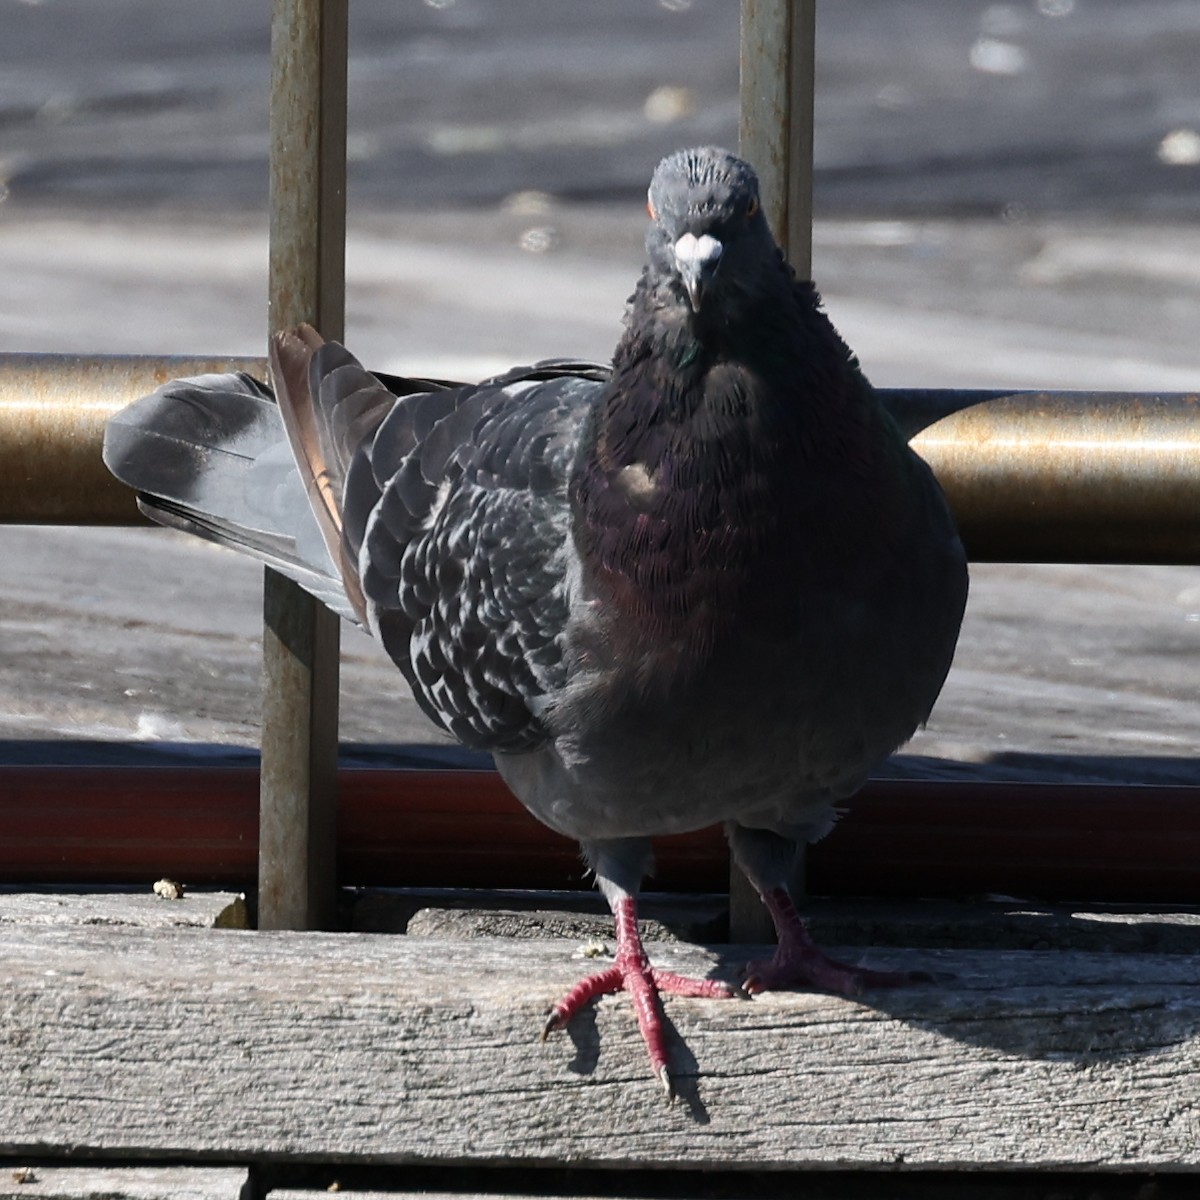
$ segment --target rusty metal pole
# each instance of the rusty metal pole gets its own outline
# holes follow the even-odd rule
[[[268,569],[264,577],[263,703],[259,870],[259,928],[302,929],[330,927],[335,912],[336,790],[339,618],[291,581]],[[332,339],[343,338],[344,293],[347,0],[274,0],[272,11],[271,158],[269,325],[272,332],[307,320]]]
[[[815,0],[742,0],[740,47],[740,154],[757,169],[764,212],[785,254],[800,277],[811,278]],[[738,869],[730,867],[730,941],[768,943],[774,936],[770,919],[753,888]],[[797,893],[803,890],[802,870],[799,866],[792,886]]]

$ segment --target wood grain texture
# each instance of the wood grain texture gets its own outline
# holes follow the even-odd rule
[[[156,1166],[122,1167],[90,1165],[51,1167],[40,1165],[32,1167],[17,1166],[0,1170],[0,1200],[239,1200],[248,1177],[245,1169],[217,1167],[166,1167]]]
[[[210,891],[186,891],[181,899],[166,899],[147,888],[138,892],[121,889],[24,891],[13,888],[0,888],[0,925],[115,925],[148,928],[176,928],[180,927],[246,929],[249,923],[245,896],[239,893]]]
[[[1051,950],[1200,955],[1200,910],[1161,906],[1153,908],[1111,904],[1055,904],[1001,897],[971,903],[959,901],[807,897],[803,904],[804,920],[819,945],[866,947]],[[613,939],[612,918],[598,893],[494,892],[447,889],[362,890],[348,898],[353,906],[348,927],[358,932],[389,932],[454,940],[480,936],[562,938],[576,941]],[[644,940],[723,943],[724,909],[722,896],[687,896],[648,892],[639,897],[639,919]]]
[[[1200,1169],[1200,1123],[1194,1108],[1200,1053],[1200,990],[1190,956],[1105,954],[1072,951],[852,950],[874,965],[953,973],[955,979],[872,996],[863,1003],[810,994],[779,994],[744,1003],[668,1000],[672,1052],[682,1097],[669,1107],[650,1075],[627,1001],[615,997],[544,1044],[536,1036],[549,1005],[586,969],[568,942],[440,941],[379,936],[12,926],[0,930],[6,981],[0,1009],[0,1154],[105,1153],[212,1160],[573,1164],[578,1166],[1014,1168]],[[653,949],[656,963],[692,972],[731,975],[744,955],[664,944]]]

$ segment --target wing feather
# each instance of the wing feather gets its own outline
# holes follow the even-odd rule
[[[603,384],[605,370],[590,364],[556,363],[515,371],[481,385],[401,399],[348,470],[347,489],[367,494],[367,472],[380,493],[358,529],[351,526],[348,503],[345,536],[358,550],[369,624],[405,674],[426,713],[469,746],[513,752],[533,748],[547,737],[541,717],[565,681],[563,655],[570,608],[568,581],[572,545],[567,484],[580,430]]]

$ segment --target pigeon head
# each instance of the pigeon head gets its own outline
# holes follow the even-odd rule
[[[757,176],[749,165],[725,150],[707,147],[679,151],[665,158],[656,169],[648,193],[648,209],[653,223],[646,238],[651,267],[661,283],[697,315],[721,293],[743,286],[767,264],[777,261],[775,244],[760,207]]]

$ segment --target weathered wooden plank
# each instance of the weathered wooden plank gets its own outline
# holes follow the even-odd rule
[[[347,926],[359,932],[402,932],[412,936],[454,940],[478,936],[562,938],[578,941],[613,939],[613,920],[607,905],[598,892],[582,891],[447,889],[365,889],[354,894]],[[717,894],[677,894],[644,892],[638,904],[642,937],[648,941],[670,940],[703,943],[728,942],[728,897]]]
[[[33,1166],[16,1165],[0,1171],[0,1200],[239,1200],[248,1181],[248,1171],[232,1167],[114,1167],[93,1165],[64,1167],[39,1165]]]
[[[186,891],[179,899],[164,897],[148,887],[138,892],[117,888],[92,890],[54,889],[27,891],[13,888],[0,890],[0,925],[129,925],[145,928],[176,928],[185,927],[239,929],[249,928],[245,895],[229,892]]]
[[[805,902],[805,917],[818,943],[861,946],[1051,949],[1200,954],[1200,911],[1096,904],[1066,905],[997,897],[987,902],[810,898]],[[345,889],[341,904],[348,928],[361,933],[406,933],[412,936],[449,940],[485,936],[610,942],[613,918],[597,892],[413,889]],[[246,898],[240,893],[187,890],[182,900],[166,900],[148,890],[44,888],[36,891],[0,887],[0,925],[130,925],[145,928],[248,928]],[[716,894],[691,895],[648,892],[640,905],[643,937],[648,941],[720,942],[726,940],[726,898]]]
[[[681,1097],[668,1107],[651,1077],[627,1002],[616,997],[545,1044],[536,1037],[548,1005],[585,970],[570,943],[482,939],[463,943],[375,936],[12,926],[0,929],[5,982],[0,1005],[0,1154],[181,1155],[225,1162],[287,1160],[631,1165],[976,1168],[1028,1166],[1200,1170],[1200,1121],[1193,1106],[1200,1060],[1200,986],[1189,956],[961,950],[871,951],[872,964],[954,973],[954,980],[878,994],[861,1003],[813,994],[777,994],[746,1003],[670,999],[667,1006]],[[674,969],[729,974],[740,958],[663,942],[655,960]]]
[[[1200,911],[1174,908],[1101,904],[1056,904],[1000,897],[974,903],[948,900],[883,900],[810,897],[804,903],[805,920],[819,944],[865,946],[1049,949],[1200,954]],[[401,932],[416,936],[454,939],[475,936],[542,937],[603,940],[612,938],[612,918],[598,892],[364,889],[348,897],[349,927],[359,932]],[[714,943],[725,941],[725,900],[720,895],[644,893],[639,908],[644,939]]]

